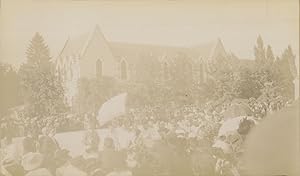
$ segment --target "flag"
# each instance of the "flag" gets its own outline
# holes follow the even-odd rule
[[[122,93],[112,98],[104,103],[101,107],[98,113],[97,119],[98,119],[100,126],[102,126],[104,125],[115,118],[125,114],[126,113],[126,109],[125,105],[126,103],[127,93]]]

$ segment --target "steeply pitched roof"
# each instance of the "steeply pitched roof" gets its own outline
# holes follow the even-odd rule
[[[182,53],[189,57],[193,58],[194,60],[205,59],[209,59],[215,57],[216,53],[222,53],[222,54],[226,53],[223,45],[220,39],[216,40],[216,41],[203,44],[191,47],[183,47],[165,46],[146,44],[121,43],[119,42],[108,42],[103,35],[99,27],[100,26],[96,26],[94,31],[90,34],[84,34],[80,36],[76,37],[69,37],[62,51],[59,56],[59,59],[62,59],[68,56],[72,56],[74,55],[79,57],[84,54],[85,50],[88,45],[90,40],[94,37],[99,37],[103,39],[109,46],[112,53],[116,60],[120,60],[124,58],[130,63],[134,63],[143,55],[148,55],[159,58],[160,61],[168,60],[174,58],[177,54]]]
[[[124,57],[130,62],[135,62],[142,56],[147,55],[158,58],[161,60],[163,59],[166,60],[170,58],[170,57],[174,57],[180,52],[186,53],[188,50],[187,48],[175,47],[146,44],[138,44],[128,43],[110,42],[109,44],[111,47],[113,54],[116,58],[120,58]],[[166,56],[168,57],[163,57]]]

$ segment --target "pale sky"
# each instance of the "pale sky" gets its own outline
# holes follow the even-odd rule
[[[92,31],[96,24],[99,25],[104,35],[108,41],[117,41],[133,43],[144,43],[165,45],[184,46],[196,45],[216,40],[218,37],[222,40],[226,50],[231,51],[241,58],[246,59],[250,59],[254,57],[253,50],[258,34],[260,33],[265,43],[272,46],[275,55],[280,55],[285,48],[290,44],[294,52],[298,58],[299,48],[299,7],[298,0],[232,0],[180,1],[161,1],[153,0],[150,2],[133,0],[129,1],[79,0],[74,1],[68,0],[2,0],[1,9],[0,35],[1,39],[0,52],[0,60],[17,66],[21,63],[25,61],[25,52],[28,45],[35,32],[40,32],[44,37],[49,47],[52,56],[56,57],[62,48],[67,37]]]

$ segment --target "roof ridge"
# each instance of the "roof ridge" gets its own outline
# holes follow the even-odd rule
[[[68,42],[69,44],[70,36],[68,36],[63,47],[58,56],[58,57],[62,57],[61,56],[67,45]]]

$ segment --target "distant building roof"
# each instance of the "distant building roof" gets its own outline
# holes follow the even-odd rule
[[[189,57],[199,60],[200,59],[210,59],[216,57],[217,54],[222,54],[222,55],[226,54],[224,47],[220,39],[216,40],[216,41],[190,47],[183,47],[165,46],[146,44],[138,44],[128,43],[112,42],[106,41],[106,40],[98,26],[96,26],[94,31],[90,34],[85,34],[75,37],[69,37],[64,46],[58,58],[61,60],[70,56],[82,56],[90,40],[94,37],[99,37],[103,38],[110,48],[113,56],[118,60],[120,60],[124,57],[128,62],[135,63],[139,57],[143,54],[150,55],[154,57],[158,57],[161,61],[163,60],[167,60],[171,59],[180,53],[183,53]]]

